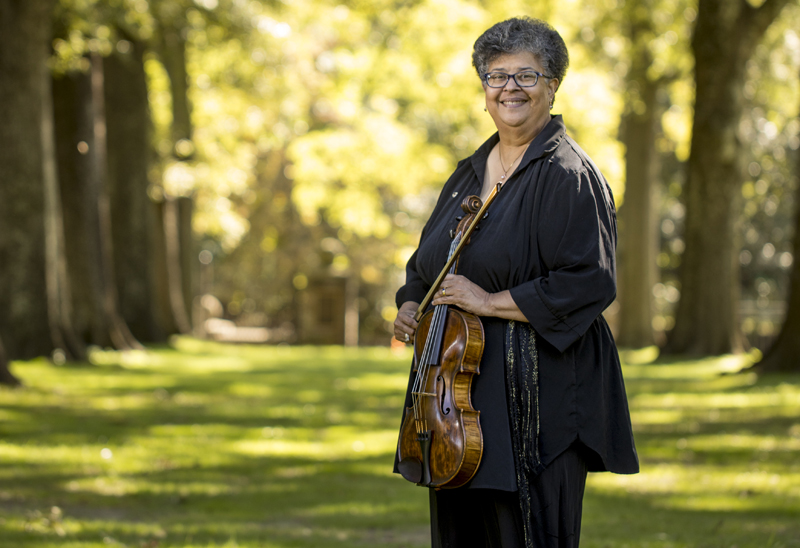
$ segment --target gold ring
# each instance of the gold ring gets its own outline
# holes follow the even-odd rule
[[[442,288],[442,295],[445,296],[446,296],[446,292],[445,288]]]

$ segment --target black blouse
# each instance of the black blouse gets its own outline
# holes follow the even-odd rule
[[[554,116],[530,145],[517,169],[504,186],[460,257],[457,272],[491,293],[509,289],[514,301],[536,331],[539,360],[539,407],[541,460],[545,466],[577,440],[587,447],[589,470],[636,473],[638,466],[624,384],[614,339],[601,313],[615,298],[616,217],[612,193],[602,174],[582,149],[566,133],[561,116]],[[479,373],[473,381],[473,406],[479,410],[484,442],[483,460],[469,487],[516,490],[505,384],[504,336],[506,320],[484,316],[485,345]],[[422,233],[419,247],[407,263],[407,283],[396,292],[397,307],[408,301],[421,302],[447,259],[451,230],[457,226],[462,198],[481,191],[487,158],[499,139],[496,133],[468,159],[462,160],[444,186],[434,210]]]

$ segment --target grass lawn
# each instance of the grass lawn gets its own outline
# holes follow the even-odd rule
[[[388,349],[302,348],[230,346],[181,338],[172,347],[127,354],[95,351],[92,365],[56,367],[44,360],[14,363],[13,371],[28,385],[22,390],[0,389],[0,548],[91,547],[419,547],[428,545],[427,493],[390,473],[410,353],[394,354]],[[585,504],[582,548],[659,547],[757,548],[800,547],[800,376],[764,376],[737,373],[746,357],[648,364],[655,358],[645,351],[622,353],[642,471],[635,476],[590,475]]]

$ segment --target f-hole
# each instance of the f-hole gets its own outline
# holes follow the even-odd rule
[[[441,382],[442,386],[441,393],[441,397],[440,408],[443,415],[447,415],[451,412],[449,407],[445,408],[446,384],[442,376],[443,375],[437,375],[437,382]]]

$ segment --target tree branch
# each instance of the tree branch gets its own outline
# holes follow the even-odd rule
[[[782,10],[791,0],[765,0],[760,7],[753,7],[747,0],[740,0],[742,6],[736,23],[737,35],[747,41],[750,48],[754,47],[756,42],[760,39],[772,23],[779,15]]]

